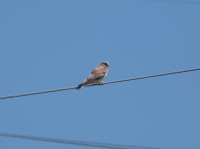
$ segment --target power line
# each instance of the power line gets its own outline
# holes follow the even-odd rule
[[[151,78],[164,76],[177,74],[190,72],[195,71],[196,71],[200,70],[200,68],[193,68],[191,69],[183,70],[171,72],[164,73],[151,75],[139,77],[132,78],[119,80],[112,81],[110,82],[106,82],[102,84],[104,85],[110,84],[117,83],[132,81],[146,79]],[[19,94],[15,95],[5,96],[0,97],[0,100],[6,99],[19,97],[26,96],[30,96],[40,94],[44,94],[48,93],[57,92],[69,90],[75,89],[78,87],[76,86],[74,87],[64,88],[51,90],[41,91],[29,93]],[[99,84],[95,84],[93,85],[89,85],[85,87],[89,87],[98,85]]]
[[[107,143],[91,142],[86,141],[70,140],[58,138],[41,137],[36,136],[22,135],[16,134],[4,133],[0,133],[0,137],[5,137],[12,138],[23,139],[37,141],[47,142],[58,143],[73,145],[85,146],[92,147],[100,148],[115,149],[158,149],[160,148],[149,147],[139,146],[125,145],[113,144]]]
[[[50,90],[42,91],[29,93],[19,94],[15,95],[5,96],[0,97],[0,100],[4,99],[13,98],[25,96],[30,96],[40,94],[44,94],[53,92],[57,92],[69,90],[76,89],[76,87],[71,87],[69,88],[65,88]]]
[[[177,74],[190,72],[200,70],[200,68],[192,68],[194,69],[190,69],[177,71],[165,73],[157,74],[147,76],[132,78],[122,80],[118,80],[104,83],[104,84],[108,84],[117,83],[131,81],[139,80],[151,78],[164,76]]]

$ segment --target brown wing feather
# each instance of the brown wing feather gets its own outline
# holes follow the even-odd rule
[[[99,66],[95,68],[94,69],[94,70],[90,73],[94,75],[97,74],[102,73],[106,73],[106,68],[105,67],[100,65],[101,66]]]
[[[98,79],[99,77],[103,77],[106,73],[106,68],[100,65],[101,66],[99,66],[95,68],[94,69],[88,77],[87,80],[87,82],[94,81],[94,79]]]

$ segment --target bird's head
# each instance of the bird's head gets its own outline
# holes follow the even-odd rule
[[[108,61],[105,61],[100,64],[107,67],[110,67],[110,65]]]

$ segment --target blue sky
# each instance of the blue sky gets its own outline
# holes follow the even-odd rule
[[[1,77],[0,96],[37,91],[75,86],[85,79],[92,69],[104,60],[108,60],[111,65],[106,81],[129,78],[184,69],[200,67],[200,18],[200,1],[193,3],[188,3],[184,1],[169,2],[160,0],[95,0],[61,0],[57,1],[49,0],[21,0],[17,1],[11,0],[1,0],[0,5],[0,59]],[[81,89],[80,91],[72,90],[63,92],[32,96],[0,101],[0,132],[21,134],[100,142],[156,147],[174,149],[200,148],[200,91],[200,72],[189,73],[137,81]],[[0,147],[5,149],[16,148],[26,148],[33,149],[37,148],[80,149],[84,147],[5,138],[0,137]]]

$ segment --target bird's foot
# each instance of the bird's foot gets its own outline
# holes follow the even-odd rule
[[[99,86],[103,85],[103,81],[99,81],[98,84]]]

